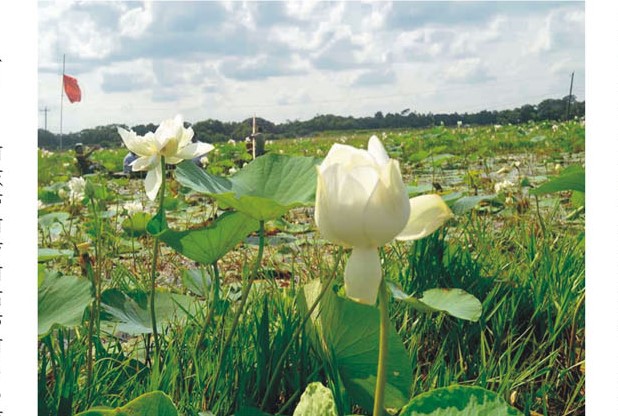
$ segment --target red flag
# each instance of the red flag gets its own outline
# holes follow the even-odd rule
[[[78,85],[77,79],[67,75],[63,75],[63,79],[64,89],[67,96],[70,102],[72,103],[81,101],[81,91]]]

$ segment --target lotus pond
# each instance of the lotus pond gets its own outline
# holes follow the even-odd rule
[[[204,170],[185,160],[164,176],[159,198],[150,201],[144,190],[144,179],[98,174],[79,177],[72,152],[39,151],[39,390],[39,415],[159,414],[164,415],[328,415],[371,414],[379,395],[385,413],[405,415],[505,414],[582,415],[585,407],[584,155],[585,125],[578,120],[560,123],[411,130],[336,132],[266,143],[267,154],[252,161],[243,143],[215,143]],[[385,296],[372,306],[348,300],[343,276],[351,251],[326,239],[315,223],[316,169],[335,143],[365,149],[371,135],[378,136],[390,158],[398,160],[408,196],[439,194],[454,215],[441,227],[420,240],[391,242],[378,248]],[[126,148],[97,150],[92,157],[112,172],[120,172]],[[384,392],[376,395],[380,369],[385,371]],[[386,357],[380,355],[382,341],[388,345]]]

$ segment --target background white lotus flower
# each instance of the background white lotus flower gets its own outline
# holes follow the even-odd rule
[[[140,201],[129,201],[123,204],[123,209],[127,211],[127,215],[131,216],[132,215],[138,212],[139,212],[143,211],[143,207]]]
[[[509,192],[514,190],[515,188],[515,184],[509,180],[507,179],[503,181],[498,183],[494,184],[494,189],[496,193]]]
[[[67,185],[69,190],[68,197],[70,202],[73,203],[77,202],[83,199],[85,195],[86,182],[83,177],[75,177],[70,179]]]
[[[375,135],[369,139],[368,150],[357,149],[348,145],[334,144],[323,162],[318,168],[315,219],[317,226],[324,237],[335,243],[352,248],[352,253],[345,268],[344,277],[347,296],[361,303],[374,304],[382,277],[378,248],[395,239],[410,240],[422,238],[430,234],[453,215],[439,195],[430,195],[409,199],[403,182],[398,162],[389,158],[381,142]]]
[[[154,200],[162,183],[163,177],[163,171],[160,158],[164,157],[167,164],[176,164],[184,160],[191,159],[206,154],[214,148],[211,144],[198,142],[191,143],[194,133],[192,128],[184,128],[182,117],[178,115],[173,119],[169,119],[162,122],[154,133],[150,132],[143,136],[139,136],[134,132],[118,127],[118,132],[127,148],[139,156],[131,165],[133,171],[148,171],[145,180],[146,193],[150,200]]]

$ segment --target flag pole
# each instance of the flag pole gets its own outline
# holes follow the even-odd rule
[[[63,54],[62,78],[61,89],[61,93],[60,114],[60,140],[59,144],[60,148],[60,151],[62,151],[62,135],[63,135],[62,131],[63,121],[63,106],[64,86],[65,64],[65,54]]]

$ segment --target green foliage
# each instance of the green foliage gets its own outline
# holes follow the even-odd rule
[[[492,195],[465,196],[455,200],[452,204],[451,208],[454,214],[461,215],[472,210],[476,207],[482,202],[486,201],[490,201],[496,198],[496,194]]]
[[[476,322],[480,318],[482,311],[482,306],[479,300],[461,289],[432,289],[424,291],[422,297],[418,299],[410,295],[405,294],[398,286],[391,282],[388,282],[388,286],[394,299],[403,301],[409,304],[415,309],[421,312],[443,312],[457,318]]]
[[[300,401],[294,411],[293,416],[337,416],[336,408],[333,396],[331,391],[320,383],[319,382],[315,382],[308,385],[301,397]]]
[[[297,157],[269,154],[258,158],[245,167],[235,175],[228,179],[211,175],[192,164],[185,162],[181,163],[176,171],[176,178],[182,185],[211,196],[223,205],[244,213],[257,220],[269,220],[278,218],[294,207],[312,204],[315,198],[316,174],[315,166],[320,160],[313,158]]]
[[[584,169],[580,166],[574,165],[562,171],[560,175],[543,184],[537,188],[529,190],[531,195],[540,195],[570,190],[585,193],[585,174]]]
[[[171,400],[165,393],[158,391],[144,394],[121,407],[113,409],[103,408],[96,408],[80,413],[75,416],[178,416],[176,408]]]
[[[67,276],[47,275],[38,288],[38,333],[39,337],[43,336],[56,326],[72,328],[80,325],[86,308],[90,303],[92,299],[91,291],[92,287],[91,283],[85,279],[73,276]]]
[[[184,270],[182,274],[182,281],[184,285],[188,290],[197,295],[203,297],[207,297],[209,291],[212,284],[212,279],[210,275],[203,269],[192,269],[188,270]]]
[[[49,328],[39,339],[39,415],[71,415],[98,405],[121,407],[134,398],[156,389],[167,392],[183,415],[243,414],[291,414],[309,383],[320,382],[329,388],[339,414],[360,413],[372,402],[374,368],[361,358],[375,353],[348,354],[376,344],[368,329],[373,315],[330,292],[334,309],[342,310],[346,321],[314,315],[301,330],[303,310],[296,301],[308,282],[342,276],[344,264],[332,262],[338,249],[324,242],[316,232],[309,194],[302,206],[285,210],[285,216],[269,222],[263,261],[223,363],[217,389],[213,389],[213,375],[222,356],[222,346],[239,306],[240,289],[250,276],[257,249],[254,235],[223,249],[188,240],[181,252],[162,245],[155,273],[160,338],[160,360],[154,358],[146,291],[151,281],[153,237],[127,229],[125,202],[136,203],[142,212],[156,212],[158,204],[145,198],[143,180],[94,175],[89,177],[91,198],[72,204],[62,195],[69,177],[76,175],[73,152],[39,152],[39,247],[43,248],[38,278],[41,286],[63,275],[82,275],[86,294],[78,311],[69,320],[41,318],[40,323]],[[578,121],[534,122],[498,128],[473,126],[414,129],[324,132],[301,139],[281,139],[266,145],[271,155],[324,157],[334,142],[364,147],[372,133],[381,137],[389,154],[399,159],[411,195],[438,191],[457,214],[449,227],[415,243],[392,243],[381,249],[384,277],[421,301],[429,288],[448,287],[466,299],[462,291],[482,301],[482,313],[476,322],[457,319],[447,313],[420,313],[423,308],[447,309],[459,303],[390,302],[391,337],[395,358],[408,367],[404,382],[389,379],[396,407],[432,389],[460,384],[490,389],[526,414],[582,414],[585,408],[585,287],[584,192],[566,189],[529,201],[529,190],[541,188],[582,162],[586,128]],[[168,178],[165,224],[160,217],[154,233],[204,231],[241,213],[221,215],[224,201],[191,191]],[[225,194],[241,172],[222,178],[252,159],[242,143],[224,143],[210,153],[207,171]],[[92,158],[120,162],[126,148],[97,150]],[[80,298],[57,292],[61,305],[41,308],[53,316]],[[194,260],[180,253],[185,249],[199,251],[207,264],[216,257],[216,266],[196,266]],[[355,121],[321,116],[320,129],[333,123],[350,128]],[[383,114],[379,121],[422,121],[418,116],[401,115]],[[490,200],[496,183],[510,180],[514,187]],[[105,295],[98,315],[89,278]],[[454,156],[433,164],[429,155],[448,153]],[[321,326],[327,319],[330,333],[327,339]],[[433,121],[456,122],[435,114]],[[487,121],[502,115],[485,112]],[[479,305],[470,303],[469,317]],[[290,128],[306,128],[300,123],[291,123]],[[268,398],[265,385],[274,384]],[[264,187],[263,194],[280,192]],[[367,124],[379,120],[368,116]]]
[[[336,295],[333,290],[329,289],[311,319],[309,329],[314,345],[328,365],[334,369],[341,378],[353,404],[359,405],[365,409],[372,409],[378,362],[379,312],[377,308],[357,303]],[[400,408],[408,401],[412,374],[408,354],[392,324],[389,329],[387,368],[387,377],[384,403],[387,408]],[[318,280],[304,286],[299,299],[300,308],[305,313],[314,302],[322,287]]]
[[[63,250],[47,248],[38,248],[38,262],[44,262],[62,257],[72,257],[74,253],[73,250]]]
[[[246,238],[249,233],[256,231],[259,227],[259,222],[247,215],[241,212],[229,212],[216,219],[213,223],[206,227],[198,229],[192,229],[184,231],[175,231],[168,228],[160,235],[160,239],[178,252],[191,259],[205,265],[212,264],[219,259],[240,242]]]
[[[465,386],[450,386],[425,393],[413,398],[407,406],[402,411],[401,416],[421,416],[425,415],[440,416],[458,416],[463,415],[486,416],[517,416],[522,414],[508,405],[496,394],[488,390],[477,387]]]
[[[121,225],[123,229],[129,236],[134,237],[138,237],[147,234],[147,225],[152,218],[151,215],[145,212],[137,212],[124,220]]]
[[[149,297],[143,293],[134,293],[132,297],[117,289],[108,289],[101,294],[103,314],[101,318],[107,321],[103,323],[108,330],[114,333],[120,332],[132,335],[149,334],[153,332],[148,301]],[[187,315],[195,313],[195,308],[199,307],[198,302],[192,297],[163,292],[155,294],[156,305],[157,329],[162,330],[172,322],[182,322]]]

